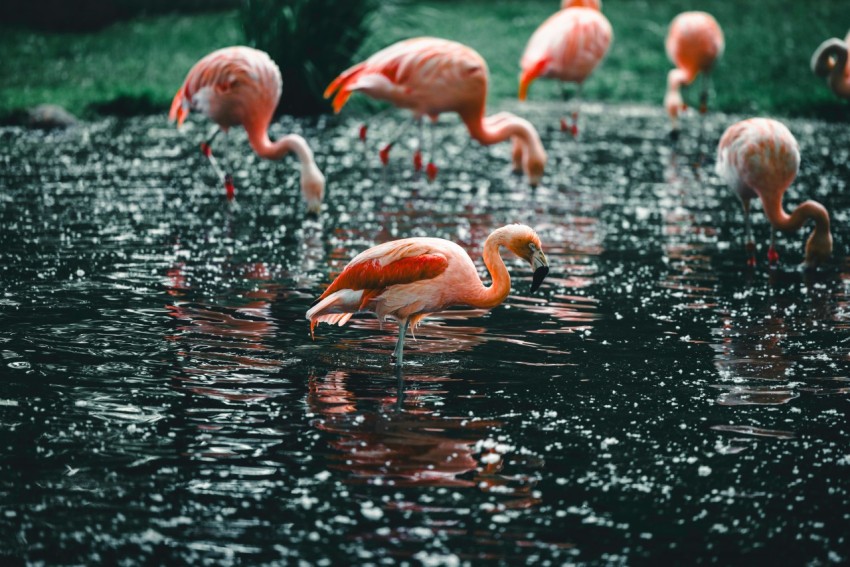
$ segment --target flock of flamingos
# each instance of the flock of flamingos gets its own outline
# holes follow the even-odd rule
[[[393,355],[397,365],[401,365],[406,331],[428,315],[458,304],[489,309],[501,304],[510,293],[511,279],[499,252],[503,246],[530,264],[533,271],[532,293],[538,288],[550,269],[539,236],[529,226],[514,224],[496,229],[484,243],[483,258],[493,283],[485,287],[469,255],[458,244],[439,238],[408,238],[380,244],[357,255],[307,311],[311,332],[319,322],[343,325],[357,312],[370,312],[399,321],[399,335]],[[532,186],[539,184],[548,158],[536,129],[529,121],[507,112],[485,116],[488,73],[486,62],[477,52],[461,43],[423,36],[395,43],[340,74],[324,92],[338,113],[355,91],[412,111],[413,116],[379,152],[385,165],[394,142],[414,122],[419,130],[419,144],[413,158],[415,169],[422,169],[422,118],[427,115],[434,122],[442,112],[457,112],[474,139],[487,146],[511,139],[513,168],[525,175]],[[301,189],[309,211],[319,212],[326,182],[305,139],[293,133],[272,143],[267,132],[283,88],[279,69],[264,51],[239,46],[220,49],[204,57],[191,69],[173,101],[169,118],[181,124],[192,109],[205,113],[218,127],[214,133],[242,125],[254,150],[260,157],[274,160],[294,151],[301,164]],[[787,127],[774,119],[755,118],[735,123],[726,130],[717,147],[716,171],[740,197],[745,217],[750,265],[756,264],[749,215],[751,199],[761,198],[764,212],[774,229],[793,232],[811,218],[815,226],[805,246],[805,266],[813,267],[825,261],[833,251],[829,214],[821,204],[808,200],[788,215],[782,207],[783,194],[797,175],[800,159],[798,143]],[[563,0],[562,9],[545,21],[531,37],[521,60],[519,99],[525,99],[532,82],[538,78],[550,78],[581,85],[606,55],[613,36],[611,25],[601,11],[601,0]],[[724,36],[716,20],[706,12],[683,12],[671,22],[665,50],[676,67],[669,72],[664,104],[677,135],[679,114],[686,108],[680,90],[703,74],[699,112],[706,113],[710,72],[724,51]],[[848,40],[829,39],[820,46],[812,58],[812,72],[825,78],[838,96],[850,98],[850,68],[848,64]],[[210,149],[213,136],[200,146],[232,198],[234,191],[232,176],[221,171]],[[561,130],[578,133],[578,111],[561,120]],[[425,173],[432,181],[439,172],[433,158],[433,136]],[[778,260],[772,237],[767,259],[772,263]],[[359,136],[365,141],[367,129],[362,125]]]

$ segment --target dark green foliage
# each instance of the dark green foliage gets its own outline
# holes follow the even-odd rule
[[[32,29],[59,32],[88,32],[100,29],[115,22],[138,16],[174,12],[193,12],[234,8],[238,5],[238,0],[3,0],[0,4],[0,22],[27,26]]]
[[[245,34],[248,44],[268,52],[281,69],[283,80],[283,95],[277,112],[296,115],[312,115],[330,111],[330,105],[323,98],[323,92],[328,83],[352,63],[361,46],[370,34],[372,19],[382,5],[381,0],[245,0],[241,13]]]

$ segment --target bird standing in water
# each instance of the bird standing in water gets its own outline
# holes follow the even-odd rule
[[[469,255],[458,244],[439,238],[409,238],[388,242],[371,248],[359,254],[350,262],[306,313],[312,333],[318,322],[343,325],[357,312],[373,312],[382,320],[389,316],[399,322],[399,337],[393,354],[397,365],[402,365],[404,339],[410,324],[415,328],[424,317],[452,306],[461,305],[490,309],[502,303],[510,292],[511,279],[500,254],[500,248],[505,247],[529,263],[534,271],[531,292],[536,291],[550,270],[537,233],[527,225],[514,224],[497,229],[485,241],[483,255],[484,262],[492,278],[491,286],[485,287]]]
[[[557,12],[540,25],[529,40],[521,60],[521,72],[519,92],[519,99],[525,101],[530,84],[538,77],[558,79],[563,82],[573,82],[578,84],[577,100],[584,82],[606,55],[613,37],[612,28],[606,17],[600,12],[601,2],[590,0],[565,0],[561,11]],[[561,130],[571,132],[575,137],[578,133],[578,110],[572,113],[572,124],[568,124],[565,119],[561,118]]]
[[[228,198],[234,196],[233,177],[220,171],[212,154],[211,143],[217,133],[239,125],[245,127],[251,147],[262,158],[276,160],[291,152],[296,154],[301,164],[301,192],[310,212],[319,212],[324,193],[325,179],[315,162],[312,151],[303,137],[292,133],[274,142],[269,139],[268,128],[281,95],[282,83],[280,70],[267,53],[248,47],[236,46],[221,49],[208,54],[193,66],[172,102],[169,118],[180,126],[191,109],[199,110],[219,126],[216,132],[206,141],[201,144],[201,149],[219,176],[223,178]]]
[[[850,31],[843,42],[837,38],[832,38],[823,42],[814,53],[811,62],[811,67],[814,74],[827,79],[827,84],[836,95],[843,98],[850,99],[850,63],[848,63],[848,47],[850,43]]]
[[[670,26],[666,40],[666,51],[669,58],[677,67],[668,73],[667,90],[664,100],[665,107],[672,121],[674,138],[678,133],[678,120],[680,112],[686,108],[681,92],[681,87],[692,83],[698,74],[703,73],[703,83],[700,98],[700,113],[704,115],[707,111],[708,94],[710,75],[718,59],[722,56],[725,46],[723,32],[714,17],[705,12],[694,11],[682,13],[675,17]]]
[[[546,161],[546,154],[536,130],[528,121],[506,112],[487,118],[485,112],[488,83],[488,69],[485,61],[475,50],[456,42],[432,37],[421,37],[395,43],[342,73],[329,85],[324,94],[326,98],[333,97],[332,104],[335,112],[339,112],[353,93],[359,91],[375,99],[388,101],[397,107],[411,109],[418,124],[425,115],[436,121],[442,112],[457,112],[472,137],[484,145],[491,145],[514,137],[518,165],[527,176],[531,185],[536,186],[542,177]],[[391,139],[380,151],[381,160],[386,166],[390,150],[402,131]],[[432,129],[431,155],[426,171],[431,180],[437,175],[437,168],[433,159],[433,133]],[[413,162],[417,170],[422,161],[421,150],[417,149]]]
[[[829,214],[821,204],[810,200],[801,204],[789,215],[783,210],[782,203],[783,195],[795,178],[799,169],[800,155],[797,141],[785,125],[775,120],[763,118],[754,118],[733,124],[725,131],[718,145],[716,169],[719,176],[736,191],[742,202],[746,224],[747,246],[750,253],[748,264],[755,265],[754,247],[750,222],[750,202],[752,198],[760,198],[765,213],[772,227],[768,258],[770,263],[776,263],[779,257],[774,244],[774,230],[797,231],[809,219],[813,220],[815,227],[806,244],[805,263],[806,267],[814,267],[827,260],[832,251],[832,240]]]

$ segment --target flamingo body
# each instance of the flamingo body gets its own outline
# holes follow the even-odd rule
[[[723,32],[714,17],[705,12],[694,11],[678,14],[671,23],[665,43],[667,55],[676,67],[668,75],[668,85],[665,100],[665,108],[676,126],[679,113],[685,106],[680,91],[682,86],[691,84],[699,73],[707,75],[712,71],[717,61],[723,54],[725,47]],[[707,85],[703,91],[700,111],[705,113],[707,101]]]
[[[225,131],[232,127],[242,125],[246,130],[251,146],[259,156],[268,159],[279,159],[290,151],[296,153],[301,163],[301,187],[305,199],[312,211],[320,207],[324,192],[325,179],[315,163],[312,152],[304,139],[296,134],[286,136],[274,143],[270,141],[267,132],[282,92],[282,81],[279,69],[266,52],[243,46],[235,46],[220,49],[209,54],[197,62],[191,69],[172,102],[169,118],[180,126],[192,110],[200,111]]]
[[[337,77],[325,91],[325,98],[333,97],[332,104],[335,112],[339,112],[354,92],[361,92],[375,99],[387,101],[398,107],[411,110],[417,119],[426,115],[435,121],[442,112],[456,112],[466,125],[472,137],[487,146],[514,137],[521,146],[523,169],[532,184],[538,183],[545,167],[546,155],[536,130],[529,122],[508,113],[501,113],[501,119],[493,123],[484,118],[488,83],[488,69],[485,61],[476,51],[460,43],[439,38],[421,37],[401,41],[374,54],[365,61],[350,68]]]
[[[828,85],[835,94],[842,98],[850,99],[850,62],[848,62],[848,49],[850,49],[850,31],[844,41],[834,38],[824,41],[813,54],[811,65],[813,73],[820,77],[826,78]]]
[[[306,313],[312,331],[319,322],[344,325],[354,313],[363,311],[375,313],[380,319],[390,317],[400,322],[400,334],[395,353],[397,360],[401,360],[404,335],[409,324],[417,325],[427,315],[459,304],[489,309],[499,305],[510,292],[510,277],[499,253],[500,246],[504,246],[531,264],[535,270],[532,291],[536,290],[548,271],[548,263],[536,232],[524,225],[510,225],[496,230],[488,238],[484,247],[484,260],[494,280],[490,287],[484,286],[470,257],[459,245],[447,240],[436,238],[410,238],[388,242],[363,251],[350,262]]]
[[[612,28],[606,17],[596,9],[588,7],[572,7],[557,12],[545,21],[531,36],[521,60],[520,99],[525,100],[529,86],[537,77],[552,78],[567,82],[583,83],[607,54],[613,35]]]
[[[726,130],[718,145],[716,170],[718,174],[737,194],[742,202],[749,229],[749,207],[752,198],[760,198],[766,216],[774,228],[785,231],[799,230],[807,219],[814,220],[815,228],[807,242],[805,260],[806,266],[815,266],[827,259],[832,250],[829,215],[822,205],[814,201],[808,201],[798,206],[790,216],[782,209],[782,200],[785,192],[797,175],[800,162],[800,153],[797,141],[785,125],[775,120],[763,118],[754,118],[736,123]],[[772,251],[771,256],[779,257]]]

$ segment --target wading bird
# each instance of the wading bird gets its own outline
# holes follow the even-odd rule
[[[382,320],[389,316],[399,322],[399,336],[393,355],[398,366],[402,364],[404,339],[410,324],[415,328],[424,317],[452,306],[464,305],[488,310],[502,303],[510,292],[511,279],[499,251],[503,246],[530,263],[534,270],[531,291],[536,291],[550,270],[537,233],[527,225],[513,224],[495,230],[485,241],[483,253],[484,262],[492,278],[491,286],[485,287],[469,255],[458,244],[439,238],[409,238],[388,242],[371,248],[357,255],[344,269],[306,313],[312,335],[316,325],[321,322],[343,326],[356,312],[373,312]]]
[[[562,10],[554,14],[538,27],[529,40],[520,63],[522,71],[520,76],[519,99],[525,101],[530,84],[539,77],[557,79],[563,82],[573,82],[578,84],[576,99],[580,99],[582,85],[605,56],[610,46],[613,34],[610,23],[600,11],[600,2],[576,0],[565,0]],[[578,109],[572,113],[572,124],[568,124],[565,119],[561,118],[561,130],[571,132],[575,137],[578,133]]]
[[[811,67],[814,74],[827,79],[827,83],[833,92],[840,97],[850,99],[850,64],[848,64],[848,47],[850,43],[850,31],[844,41],[837,38],[832,38],[823,42],[814,53],[811,62]]]
[[[710,75],[717,61],[722,55],[725,47],[723,33],[717,21],[707,12],[692,11],[682,13],[675,17],[670,26],[666,40],[666,50],[668,57],[677,67],[668,73],[666,94],[664,100],[665,107],[672,121],[674,138],[678,132],[678,119],[680,112],[686,108],[681,93],[681,87],[692,83],[698,74],[703,73],[702,89],[700,99],[700,113],[704,115],[707,111],[708,94]]]
[[[212,154],[211,143],[217,133],[239,125],[245,127],[251,147],[262,158],[276,160],[291,152],[295,153],[301,164],[301,191],[309,210],[317,213],[320,209],[326,181],[315,162],[312,152],[304,138],[295,134],[285,136],[275,142],[270,141],[267,131],[281,95],[282,87],[281,75],[278,67],[265,52],[242,46],[222,48],[209,54],[193,66],[172,102],[169,118],[180,126],[191,109],[199,110],[219,126],[209,139],[201,144],[201,149],[219,176],[223,178],[228,197],[232,199],[234,192],[232,177],[221,172]]]
[[[333,97],[332,103],[335,112],[339,112],[353,93],[359,91],[375,99],[387,101],[398,107],[411,110],[418,124],[425,115],[436,121],[442,112],[457,112],[474,139],[485,145],[491,145],[514,137],[515,154],[519,157],[519,164],[533,187],[539,183],[544,171],[546,154],[536,130],[529,122],[505,111],[495,117],[485,118],[485,109],[488,84],[488,69],[485,61],[476,51],[460,43],[437,38],[421,37],[395,43],[342,73],[329,85],[324,94],[326,98]],[[409,122],[380,151],[381,160],[386,166],[390,150]],[[437,175],[437,169],[433,159],[433,133],[432,129],[431,152],[426,172],[431,180]],[[418,168],[422,161],[421,152],[418,148],[414,158],[414,165]]]
[[[768,258],[771,264],[779,260],[774,244],[775,230],[796,231],[810,218],[816,224],[806,244],[805,263],[806,267],[814,267],[827,260],[832,250],[832,240],[829,214],[821,204],[810,200],[801,204],[789,215],[783,210],[782,203],[783,195],[795,178],[799,169],[800,157],[798,143],[786,126],[774,119],[754,118],[735,123],[726,130],[718,145],[716,169],[718,174],[740,197],[744,212],[746,227],[747,247],[750,254],[748,264],[755,265],[754,247],[750,222],[750,202],[753,197],[761,200],[764,212],[772,226]]]

